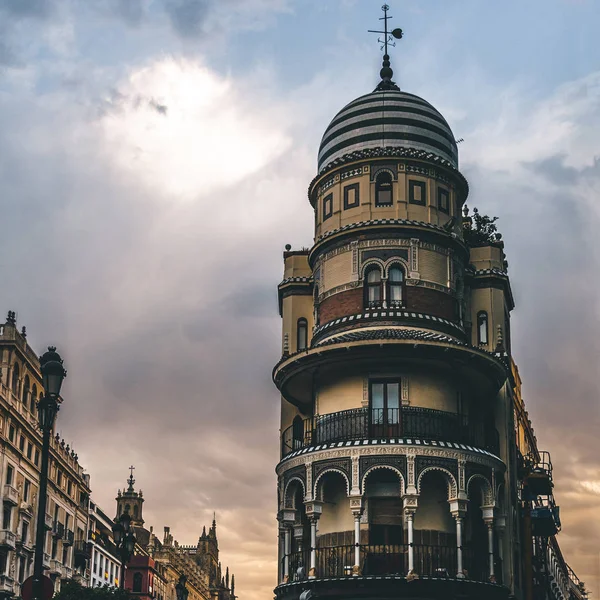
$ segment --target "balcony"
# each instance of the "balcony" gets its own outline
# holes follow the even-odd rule
[[[0,575],[0,596],[5,598],[12,597],[14,590],[14,583],[13,579],[4,575]]]
[[[10,485],[6,484],[3,489],[3,502],[11,504],[16,507],[19,504],[18,491],[17,489]]]
[[[50,562],[49,570],[50,574],[59,575],[62,573],[62,565],[59,561],[55,559],[51,559]]]
[[[464,417],[454,413],[417,407],[406,406],[400,409],[353,409],[325,415],[318,415],[288,427],[282,434],[282,458],[295,451],[314,445],[320,445],[334,442],[373,439],[389,440],[394,439],[417,439],[425,441],[440,441],[464,444],[488,450],[498,456],[499,450],[499,439],[497,429],[485,428],[482,424],[465,422]]]
[[[46,553],[44,553],[43,556],[43,568],[44,570],[48,570],[50,568],[50,564],[51,560],[50,555]]]
[[[52,530],[52,535],[57,538],[62,538],[64,537],[65,527],[64,529],[64,524],[54,520]]]
[[[47,513],[45,515],[45,529],[49,531],[51,531],[53,528],[53,520],[52,516]]]
[[[65,530],[64,534],[63,543],[64,546],[72,546],[74,542],[74,532],[70,530]]]
[[[77,540],[74,544],[74,554],[76,557],[79,556],[85,559],[91,558],[91,547],[90,543],[84,540]]]
[[[73,569],[67,566],[63,566],[61,570],[61,578],[64,579],[72,579],[73,575]]]
[[[458,575],[458,551],[456,546],[413,544],[414,572],[420,577],[469,580],[489,583],[488,564],[487,551],[475,552],[463,545],[463,573]],[[376,577],[389,576],[404,577],[408,574],[409,544],[383,545],[361,544],[360,549],[360,575],[366,577]],[[355,545],[330,546],[316,548],[315,575],[317,579],[330,578],[352,577],[355,552]],[[307,578],[310,554],[307,550],[290,554],[289,572],[291,581],[300,581]]]
[[[15,550],[16,544],[16,535],[12,531],[4,529],[6,530],[0,530],[0,547],[11,549]]]

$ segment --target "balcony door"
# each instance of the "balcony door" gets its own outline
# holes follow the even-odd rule
[[[391,438],[399,436],[401,431],[400,390],[401,383],[399,379],[375,379],[369,381],[370,403],[370,429],[371,437],[380,438]]]

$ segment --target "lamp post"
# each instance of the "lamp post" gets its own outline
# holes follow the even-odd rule
[[[42,456],[38,501],[34,569],[33,592],[32,596],[33,600],[43,600],[43,560],[45,536],[45,519],[47,498],[48,470],[50,447],[50,436],[59,406],[59,398],[61,386],[66,375],[66,371],[63,366],[63,360],[57,352],[55,347],[49,347],[47,352],[39,358],[44,390],[44,397],[37,403],[38,413],[38,423],[43,433]]]
[[[112,529],[114,542],[121,561],[121,566],[120,589],[125,589],[125,573],[126,565],[133,555],[136,541],[136,538],[131,527],[131,517],[126,509],[122,514],[115,519]]]
[[[187,600],[189,592],[186,588],[186,584],[187,578],[185,574],[182,574],[179,579],[179,581],[175,587],[176,592],[177,600]]]

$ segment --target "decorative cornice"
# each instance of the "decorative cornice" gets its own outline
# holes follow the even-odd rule
[[[381,310],[379,311],[373,311],[346,316],[330,321],[314,329],[313,335],[313,339],[330,329],[336,328],[337,326],[348,324],[359,321],[390,318],[400,318],[427,321],[444,325],[456,331],[461,335],[464,335],[464,329],[458,324],[446,319],[423,313],[410,312],[395,310]]]
[[[318,175],[312,180],[309,186],[309,201],[310,199],[310,193],[313,188],[315,183],[319,179],[326,173],[344,164],[366,159],[394,157],[403,158],[410,158],[428,161],[448,169],[455,174],[464,187],[465,197],[468,195],[469,186],[467,180],[451,162],[433,153],[414,148],[397,146],[385,148],[368,148],[346,154],[328,163],[320,170]]]
[[[423,456],[463,460],[493,468],[504,470],[506,465],[500,458],[485,450],[462,444],[439,441],[426,441],[418,439],[393,439],[388,441],[376,440],[359,440],[347,442],[335,442],[328,444],[311,446],[292,453],[285,457],[276,467],[276,472],[279,477],[291,469],[317,461],[368,456]]]

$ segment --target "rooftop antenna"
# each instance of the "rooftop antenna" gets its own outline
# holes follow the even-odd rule
[[[398,86],[392,81],[393,71],[390,66],[390,58],[388,52],[388,46],[396,47],[395,39],[401,39],[403,36],[403,30],[397,27],[390,32],[388,30],[388,20],[392,18],[388,15],[389,7],[386,3],[382,7],[384,16],[379,19],[384,21],[384,30],[367,30],[371,33],[376,33],[383,36],[378,38],[378,42],[381,44],[380,49],[384,51],[383,64],[380,74],[382,80],[379,84],[376,89],[381,91],[390,90],[399,90]]]

